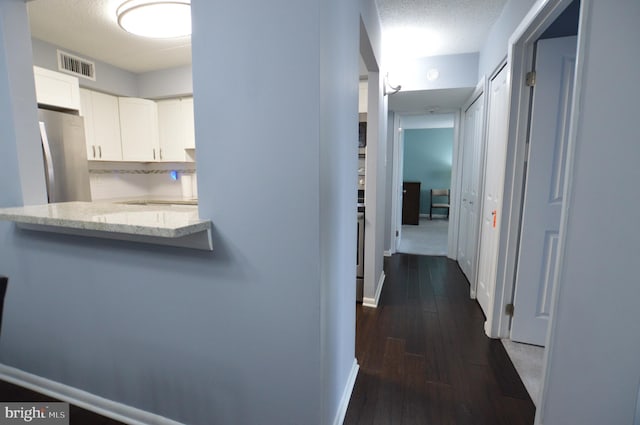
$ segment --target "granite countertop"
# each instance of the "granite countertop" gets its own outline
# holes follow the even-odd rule
[[[63,233],[84,234],[92,236],[100,235],[115,238],[107,235],[127,235],[127,240],[135,240],[136,235],[148,242],[149,238],[170,239],[188,238],[203,232],[210,234],[212,222],[199,218],[198,207],[194,205],[166,204],[129,204],[118,202],[70,202],[0,209],[0,220],[16,222],[19,226],[35,230],[43,230]],[[167,241],[162,244],[172,244]]]
[[[210,221],[199,219],[197,206],[185,205],[158,205],[154,204],[136,205],[107,202],[69,202],[61,203],[0,209],[0,219],[29,224],[35,224],[80,229],[133,234],[171,238],[178,237],[209,229],[211,225]]]

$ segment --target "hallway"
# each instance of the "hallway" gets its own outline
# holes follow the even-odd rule
[[[385,270],[387,277],[378,309],[357,306],[356,353],[360,370],[346,415],[345,425],[393,424],[476,425],[532,425],[534,420],[535,408],[500,341],[487,338],[483,330],[484,317],[476,301],[469,298],[469,285],[455,262],[442,257],[429,257],[399,254],[385,260]]]

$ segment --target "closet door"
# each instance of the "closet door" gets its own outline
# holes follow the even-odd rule
[[[472,295],[475,295],[476,271],[476,257],[479,234],[478,230],[480,206],[479,194],[481,182],[482,156],[484,139],[483,135],[484,95],[482,92],[465,112],[464,120],[462,174],[462,194],[460,216],[460,224],[458,248],[458,262],[470,283]]]
[[[508,72],[505,66],[490,82],[488,112],[486,153],[481,224],[480,248],[477,283],[477,299],[487,318],[491,317],[495,296],[495,287],[497,268],[497,259],[499,243],[502,208],[506,162],[506,153],[508,137],[508,117],[509,95]]]

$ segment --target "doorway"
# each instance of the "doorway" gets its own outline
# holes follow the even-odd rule
[[[448,254],[449,208],[442,205],[450,205],[450,195],[446,194],[451,189],[452,166],[454,139],[454,114],[450,113],[414,115],[401,115],[399,121],[400,137],[400,180],[402,184],[402,213],[401,232],[397,248],[398,252],[420,255],[444,256]],[[437,190],[444,190],[445,195],[438,195]]]
[[[573,81],[576,70],[577,33],[580,10],[580,1],[559,1],[550,3],[516,36],[509,55],[509,68],[512,73],[509,127],[509,144],[506,149],[506,176],[503,193],[504,199],[501,210],[502,221],[499,251],[497,255],[497,274],[486,326],[487,335],[505,338],[503,343],[536,405],[540,401],[543,382],[545,348],[547,344],[549,323],[552,319],[552,301],[559,250],[561,213],[564,209],[565,175],[574,94]]]

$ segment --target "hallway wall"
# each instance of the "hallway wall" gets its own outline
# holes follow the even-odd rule
[[[500,16],[493,26],[480,52],[478,74],[480,76],[489,76],[506,57],[509,38],[533,5],[536,0],[509,0],[506,4]]]
[[[3,317],[0,368],[7,366],[126,405],[189,424],[330,424],[335,422],[354,361],[356,224],[354,203],[357,163],[356,137],[358,65],[358,3],[351,1],[301,0],[284,5],[254,0],[244,2],[193,0],[193,44],[196,137],[198,152],[200,216],[213,221],[213,252],[17,230],[14,224],[0,221],[0,272],[10,278]],[[19,178],[31,163],[40,155],[27,10],[23,0],[4,0],[0,4],[0,174],[4,177],[0,198],[0,207],[19,206],[24,189]],[[247,126],[247,105],[260,111]],[[27,145],[33,148],[25,160],[18,150]],[[273,82],[286,80],[288,91]],[[374,0],[363,1],[375,10]],[[260,78],[255,78],[258,63]]]

